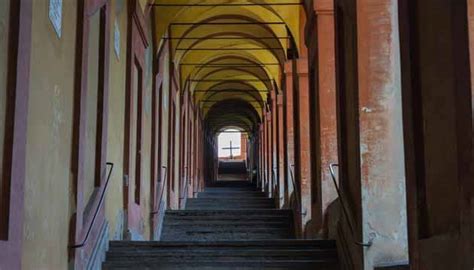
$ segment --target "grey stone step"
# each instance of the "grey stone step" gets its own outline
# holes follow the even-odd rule
[[[166,228],[163,229],[163,232],[182,231],[204,231],[215,232],[228,231],[233,230],[237,232],[243,230],[250,232],[265,230],[283,230],[288,231],[288,223],[284,222],[280,223],[228,223],[201,224],[189,224],[171,223],[167,222],[169,223],[165,223]]]
[[[227,216],[232,217],[257,217],[261,216],[276,217],[291,217],[292,213],[290,210],[263,209],[256,209],[252,210],[168,210],[164,213],[170,217],[202,216],[213,217],[223,217]]]
[[[279,224],[287,226],[292,221],[288,219],[283,219],[285,220],[280,219],[268,220],[256,220],[252,219],[242,220],[221,220],[217,219],[211,220],[185,220],[165,219],[163,224],[166,226],[222,226],[236,224],[240,224],[250,226],[255,226],[271,224]]]
[[[188,250],[177,249],[169,250],[162,249],[160,250],[116,250],[107,254],[107,259],[114,260],[127,260],[146,257],[161,258],[178,258],[195,259],[204,258],[208,259],[213,258],[221,260],[243,260],[248,259],[253,260],[257,259],[268,260],[306,259],[336,259],[336,250],[329,250],[313,249],[299,250],[293,249],[289,250],[253,249],[238,250],[214,249],[202,249]]]
[[[251,191],[253,192],[247,192],[243,193],[237,192],[206,192],[198,193],[197,198],[240,198],[244,199],[245,198],[266,198],[266,196],[264,193],[256,191]]]
[[[186,261],[180,260],[178,261],[156,262],[142,262],[138,263],[133,261],[111,263],[107,262],[103,265],[103,270],[120,269],[150,270],[161,269],[190,269],[197,270],[195,269],[203,270],[207,269],[218,270],[218,269],[225,270],[264,269],[266,270],[275,269],[273,270],[282,269],[326,270],[334,270],[339,269],[336,262],[323,260],[298,260],[276,261],[233,261],[221,262],[201,260],[197,261]]]
[[[256,209],[254,208],[269,209],[273,208],[275,207],[271,205],[253,206],[241,206],[237,205],[229,206],[221,206],[209,205],[207,206],[187,206],[186,209],[191,210],[210,210],[229,209]]]
[[[146,242],[130,241],[111,242],[109,251],[103,269],[207,269],[293,269],[338,270],[336,245],[334,241],[304,240],[296,240],[293,229],[293,216],[291,211],[275,209],[274,200],[266,198],[264,193],[256,190],[249,182],[239,181],[221,181],[214,183],[217,187],[206,188],[205,192],[198,193],[198,198],[187,199],[186,210],[167,210],[165,214],[161,241],[150,241]]]
[[[205,247],[228,248],[269,248],[267,247],[276,248],[296,248],[300,249],[305,248],[321,248],[336,249],[336,242],[332,240],[306,240],[293,239],[289,240],[279,240],[257,241],[209,241],[205,242],[173,241],[110,241],[110,248],[122,247],[141,248],[145,247],[152,248],[198,248]]]
[[[218,192],[223,191],[236,192],[255,191],[260,191],[255,187],[251,186],[245,187],[246,186],[240,187],[214,187],[210,186],[212,187],[206,187],[204,188],[204,192]]]
[[[273,203],[275,199],[268,198],[262,197],[264,198],[258,197],[241,198],[227,197],[223,197],[221,198],[191,198],[186,201],[189,202],[211,202],[215,203],[217,202],[221,203],[225,202],[234,203],[247,203],[264,202],[268,202]]]
[[[209,187],[255,187],[255,185],[248,181],[217,181],[210,184],[209,183]]]
[[[249,231],[245,230],[235,231],[227,231],[223,230],[218,232],[208,231],[176,231],[172,232],[164,231],[162,234],[162,240],[167,241],[221,241],[238,239],[247,240],[259,240],[266,239],[264,240],[277,239],[291,239],[295,236],[285,230],[267,229],[262,230],[257,230]]]

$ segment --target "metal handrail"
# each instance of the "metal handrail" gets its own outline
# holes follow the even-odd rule
[[[74,249],[84,247],[87,242],[94,224],[97,217],[97,215],[101,207],[107,190],[111,175],[113,171],[114,165],[114,163],[108,162],[107,161],[106,165],[111,167],[103,190],[100,197],[98,204],[95,211],[91,223],[90,221],[89,227],[85,236],[85,237],[81,243],[70,246],[69,247],[69,248]]]
[[[302,206],[302,202],[301,202],[299,194],[299,190],[295,181],[294,173],[292,168],[296,165],[292,164],[291,164],[289,168],[290,170],[290,174],[292,181],[293,188],[295,193],[296,193],[295,197],[296,197],[298,209],[299,214],[306,216],[307,212],[305,211],[301,211]]]
[[[273,167],[272,170],[273,173],[272,176],[274,182],[273,184],[274,186],[277,182],[276,176],[277,172],[276,174],[277,170],[277,167]]]
[[[351,220],[349,217],[348,211],[344,200],[342,196],[342,192],[341,192],[336,180],[336,176],[335,172],[334,167],[339,167],[339,164],[333,163],[332,162],[329,166],[330,173],[337,192],[338,196],[340,199],[341,205],[345,216],[347,220],[352,234],[354,235],[354,229],[352,225]],[[373,243],[373,239],[370,239],[368,243],[354,241],[355,244],[358,245],[365,247],[371,247]]]
[[[163,176],[164,183],[160,193],[160,195],[157,208],[149,214],[151,214],[151,217],[155,216],[154,215],[159,213],[161,207],[162,199],[164,192],[165,191],[167,186],[167,182],[168,182],[166,178],[167,174],[167,168],[166,166],[162,166],[162,169],[165,169],[164,178]]]
[[[199,190],[199,182],[200,172],[200,168],[197,168],[197,175],[194,177],[197,178],[197,187],[193,187],[195,188],[193,191],[193,197],[195,197],[195,193],[196,194],[199,192],[195,190]]]
[[[188,185],[187,170],[185,170],[189,167],[183,167],[185,168],[184,175],[184,191],[180,197],[180,204],[181,202],[181,201],[185,199],[187,197]]]
[[[273,177],[276,184],[278,185],[277,182],[278,179],[274,178],[276,177],[278,167],[273,167]],[[279,203],[281,203],[281,200],[285,198],[281,196],[280,197],[280,192],[278,192],[278,195]]]

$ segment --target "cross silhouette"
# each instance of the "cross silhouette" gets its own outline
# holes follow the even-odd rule
[[[240,147],[233,147],[232,145],[232,141],[230,141],[230,147],[225,147],[221,149],[226,150],[230,150],[230,159],[233,159],[233,150],[240,149]]]

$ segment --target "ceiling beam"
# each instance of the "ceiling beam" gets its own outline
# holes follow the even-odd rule
[[[174,50],[179,51],[236,51],[234,50],[243,51],[256,51],[275,50],[280,50],[285,51],[285,49],[283,48],[177,48]]]
[[[304,4],[301,2],[276,2],[274,3],[197,3],[193,4],[189,3],[175,3],[171,4],[167,3],[151,3],[148,5],[155,7],[235,7],[258,6],[299,6]]]

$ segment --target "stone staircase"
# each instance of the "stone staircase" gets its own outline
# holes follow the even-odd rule
[[[246,165],[244,161],[236,160],[228,160],[224,161],[219,161],[218,173],[221,174],[227,174],[236,175],[243,174],[243,176],[246,172]]]
[[[264,193],[257,191],[248,181],[220,181],[198,194],[197,199],[188,199],[186,210],[166,210],[161,241],[136,242],[130,241],[119,241],[111,242],[109,251],[102,269],[313,269],[317,270],[338,269],[336,247],[334,241],[314,240],[295,240],[292,224],[292,215],[290,211],[275,209],[273,199],[266,198]]]

